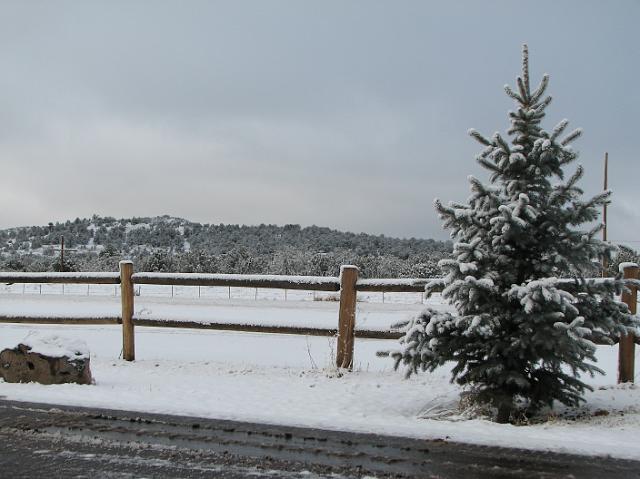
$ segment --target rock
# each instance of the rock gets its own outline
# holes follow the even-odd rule
[[[53,336],[40,339],[29,336],[13,349],[5,349],[0,352],[0,377],[9,383],[26,382],[35,382],[43,384],[60,384],[67,383],[92,384],[89,355],[85,348],[79,347],[77,343],[72,343],[76,348],[63,347],[64,343],[59,336]]]

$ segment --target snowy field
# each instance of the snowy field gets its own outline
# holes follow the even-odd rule
[[[87,341],[90,351],[95,386],[18,384],[0,383],[0,396],[6,399],[154,412],[385,434],[597,455],[606,455],[640,460],[640,390],[634,386],[616,386],[617,347],[601,347],[598,353],[599,365],[608,375],[587,380],[596,390],[587,395],[587,404],[578,410],[558,409],[558,414],[546,423],[523,426],[501,425],[478,419],[469,420],[454,416],[428,419],[435,411],[452,410],[462,390],[449,382],[447,369],[406,379],[393,370],[390,359],[376,357],[376,351],[394,349],[396,341],[356,339],[355,350],[355,371],[341,375],[333,368],[335,349],[334,338],[139,327],[136,331],[137,362],[128,363],[119,359],[122,332],[119,326],[73,326],[0,324],[0,348],[14,346],[32,331]],[[178,297],[136,297],[136,315],[167,316],[204,321],[208,318],[235,320],[250,318],[282,324],[337,324],[337,302],[328,301],[289,301],[237,299]],[[97,315],[102,312],[117,316],[120,298],[104,296],[53,296],[36,294],[0,294],[0,314],[16,313]],[[358,307],[358,327],[383,328],[420,310],[421,303],[359,302]]]
[[[235,297],[231,299],[211,297],[190,298],[186,296],[166,296],[157,295],[135,297],[134,319],[166,320],[206,324],[211,323],[328,329],[337,329],[339,302],[329,295],[320,296],[319,292],[315,300],[301,300],[245,299]],[[118,318],[121,313],[120,297],[111,295],[84,296],[53,294],[1,294],[0,299],[0,316],[11,316],[75,318]],[[388,303],[361,301],[357,303],[357,329],[387,331],[393,323],[409,319],[424,307],[422,303],[416,301],[417,294],[409,295],[410,302],[399,302],[397,296],[403,293],[396,293]],[[438,297],[428,303],[434,307],[444,307]]]

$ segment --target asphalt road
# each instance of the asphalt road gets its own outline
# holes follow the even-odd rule
[[[0,477],[18,478],[227,478],[231,479],[252,477],[261,478],[436,478],[440,479],[527,478],[640,478],[640,462],[478,446],[442,441],[431,441],[216,420],[197,418],[0,401]]]

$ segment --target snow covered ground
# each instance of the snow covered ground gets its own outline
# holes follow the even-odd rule
[[[14,346],[32,331],[85,340],[91,351],[92,370],[96,381],[95,386],[18,384],[0,383],[0,396],[7,399],[155,412],[376,433],[588,454],[608,455],[640,460],[640,390],[634,386],[616,386],[617,347],[601,347],[598,352],[599,364],[608,375],[588,380],[596,389],[587,395],[587,404],[578,410],[558,409],[559,414],[546,423],[526,426],[500,425],[479,419],[469,420],[453,417],[438,420],[421,418],[431,410],[453,408],[461,389],[448,383],[448,369],[407,379],[393,370],[390,359],[376,357],[375,351],[393,349],[396,341],[356,339],[354,372],[340,375],[334,368],[335,339],[302,336],[138,327],[136,331],[137,362],[129,363],[118,358],[121,347],[121,329],[117,326],[76,326],[0,324],[0,348]],[[185,319],[203,317],[205,308],[209,317],[260,317],[264,320],[308,323],[337,322],[337,304],[331,301],[305,302],[254,301],[188,300],[184,298],[136,298],[136,308],[148,308],[150,315],[176,314]],[[108,309],[114,316],[118,311],[118,298],[45,297],[24,295],[1,295],[0,314],[18,310],[43,313],[84,312],[83,316]],[[420,309],[420,304],[359,304],[358,320],[382,328]]]
[[[280,301],[272,300],[200,298],[194,299],[182,297],[142,296],[135,298],[134,318],[141,319],[166,320],[189,322],[276,326],[306,327],[324,329],[337,328],[339,302],[322,300],[314,301]],[[120,297],[109,296],[35,295],[10,294],[0,296],[0,316],[54,317],[65,318],[118,318],[121,313]],[[424,307],[421,303],[381,303],[357,302],[357,329],[376,330],[389,330],[392,324],[410,318]],[[434,307],[446,307],[437,300],[429,302]]]

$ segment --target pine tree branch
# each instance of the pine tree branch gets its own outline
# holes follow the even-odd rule
[[[567,145],[582,135],[582,129],[578,128],[571,133],[566,136],[560,143],[563,147]]]
[[[531,95],[530,102],[533,107],[537,102],[538,102],[545,92],[548,86],[549,80],[549,75],[545,73],[543,76],[541,81],[539,85],[536,89]]]
[[[530,91],[529,72],[529,61],[528,48],[527,44],[523,44],[522,49],[522,75],[524,82],[525,91],[528,93]]]
[[[488,139],[478,132],[477,130],[473,129],[468,129],[468,134],[478,141],[480,143],[486,146],[493,146],[493,143]]]

